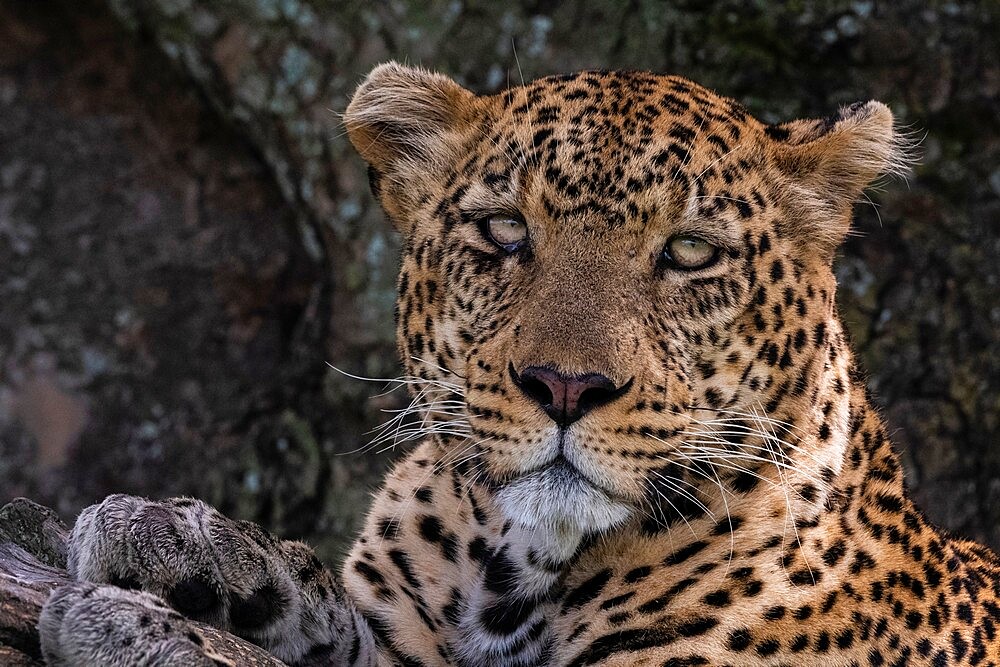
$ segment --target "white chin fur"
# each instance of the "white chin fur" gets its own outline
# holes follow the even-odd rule
[[[589,483],[578,473],[567,466],[556,464],[521,477],[501,489],[496,498],[501,510],[506,517],[523,528],[561,534],[578,535],[605,531],[624,523],[631,513],[630,507],[611,498],[602,490]]]

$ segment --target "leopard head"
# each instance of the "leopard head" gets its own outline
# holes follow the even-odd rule
[[[404,241],[398,288],[398,343],[403,361],[413,377],[461,386],[461,428],[443,429],[442,443],[489,485],[506,517],[525,526],[587,533],[607,530],[638,514],[668,522],[712,503],[713,486],[740,495],[753,487],[754,460],[807,453],[819,481],[836,473],[843,455],[849,356],[835,313],[832,256],[850,226],[853,204],[872,179],[901,165],[900,143],[889,108],[878,102],[856,103],[827,118],[768,125],[752,118],[744,107],[683,78],[640,72],[584,72],[542,79],[495,95],[477,96],[447,77],[391,63],[376,68],[357,90],[344,117],[351,140],[370,167],[371,187]]]

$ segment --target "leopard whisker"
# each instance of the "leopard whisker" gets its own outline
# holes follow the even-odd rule
[[[460,415],[465,413],[456,410],[465,408],[465,403],[446,401],[432,402],[434,403],[421,404],[415,408],[387,409],[382,409],[381,412],[389,414],[395,414],[412,413],[416,411],[425,412],[431,412],[437,414],[445,414]]]
[[[431,367],[443,372],[454,376],[464,381],[466,380],[465,376],[451,369],[446,368],[435,362],[427,360],[423,358],[411,355],[410,359]],[[438,382],[443,382],[445,381],[435,380]],[[457,383],[455,386],[458,387]]]
[[[786,421],[780,420],[769,416],[740,411],[731,409],[690,406],[690,409],[701,411],[707,411],[730,415],[743,418],[744,421],[760,422],[764,422],[783,426],[787,429],[793,429],[802,431],[801,427]]]
[[[440,388],[464,397],[464,390],[461,385],[437,379],[425,378],[414,376],[402,376],[395,378],[376,378],[357,375],[341,369],[328,362],[326,362],[329,367],[342,375],[351,379],[367,382],[371,382],[382,383],[390,385],[397,385],[383,393],[389,393],[397,389],[402,386],[413,385],[428,385]]]
[[[811,578],[814,578],[813,572],[809,563],[802,545],[801,538],[799,534],[797,522],[794,515],[794,511],[787,490],[787,485],[783,484],[785,490],[786,508],[787,512],[783,526],[783,532],[782,539],[784,540],[785,530],[790,520],[792,525],[793,533],[801,555]],[[782,561],[782,563],[783,570],[786,567]],[[779,477],[781,477],[780,467],[779,469]],[[786,577],[789,576],[785,569]],[[751,409],[756,415],[755,410]],[[768,442],[765,438],[764,443]],[[789,578],[791,584],[791,579]]]
[[[706,195],[702,196],[695,196],[691,198],[695,200],[708,199],[716,199],[720,200],[737,202],[746,204],[750,206],[750,202],[748,200],[740,198],[730,197],[715,195]]]
[[[720,458],[730,461],[737,460],[750,461],[770,464],[779,469],[799,473],[809,481],[816,485],[823,486],[819,478],[813,477],[799,467],[777,459],[744,452],[740,452],[704,446],[711,443],[707,441],[701,442],[693,441],[681,443],[681,446],[712,459]]]
[[[741,424],[725,424],[726,428],[735,430],[722,430],[713,427],[708,430],[696,429],[692,431],[681,431],[682,434],[697,437],[705,437],[713,439],[719,444],[729,446],[736,449],[743,448],[753,448],[754,446],[744,442],[738,443],[732,442],[722,437],[723,435],[742,436],[751,435],[775,445],[783,458],[790,461],[793,459],[784,450],[788,449],[800,453],[822,466],[823,462],[810,452],[777,436],[773,429],[764,431],[763,426],[754,428]]]
[[[718,482],[723,502],[728,514],[728,502],[725,496],[725,489],[715,471],[718,467],[731,469],[744,474],[750,474],[775,486],[781,486],[783,491],[787,495],[787,484],[781,472],[782,467],[795,471],[809,478],[808,474],[803,472],[799,467],[789,465],[772,457],[766,458],[736,450],[723,449],[705,446],[718,444],[735,445],[721,438],[714,438],[706,441],[683,441],[680,446],[695,452],[694,456],[677,449],[673,452],[694,463],[699,462],[707,463],[713,470],[714,480],[703,473],[693,470],[709,481]],[[741,460],[746,461],[757,461],[774,465],[778,469],[780,484],[739,466],[720,464],[719,459],[729,462]],[[655,440],[669,444],[661,439],[654,436]],[[663,456],[663,460],[671,460],[671,457]]]
[[[686,466],[677,461],[672,457],[677,456],[696,465],[708,464],[709,467],[735,471],[744,474],[748,474],[759,480],[774,486],[778,485],[775,481],[758,473],[753,469],[743,467],[730,462],[729,458],[711,454],[701,454],[693,455],[677,449],[673,451],[668,455],[661,455],[657,458],[665,461],[669,461],[673,464],[678,465],[707,480],[712,481],[706,472],[696,467]]]
[[[741,436],[750,435],[773,441],[777,438],[773,433],[763,432],[757,429],[741,424],[718,422],[720,425],[724,424],[727,429],[736,429],[734,430],[719,430],[715,428],[707,431],[702,431],[686,432],[684,433],[698,435]],[[777,443],[782,451],[783,455],[787,457],[783,450],[788,449],[807,457],[811,459],[819,465],[823,465],[823,461],[807,450],[791,442],[778,438]],[[695,422],[701,425],[702,422]]]
[[[784,431],[789,432],[793,429],[801,431],[797,426],[763,415],[738,411],[721,409],[716,411],[731,416],[708,420],[701,420],[687,414],[674,412],[675,415],[687,417],[693,423],[710,428],[711,432],[699,434],[714,438],[714,434],[737,435],[744,435],[748,434],[768,439],[778,444],[783,456],[786,449],[802,454],[822,466],[824,462],[817,458],[814,454],[792,442],[779,437],[772,427],[776,425],[781,426]],[[717,429],[719,425],[723,426],[728,429],[740,429],[744,433],[731,433]],[[771,426],[771,430],[766,430],[761,427],[765,424]],[[707,410],[709,408],[698,408],[692,406],[692,409]],[[752,426],[743,422],[749,422]]]
[[[728,470],[748,475],[767,484],[773,488],[783,486],[783,481],[779,482],[763,475],[753,469],[737,465],[738,460],[752,460],[745,457],[736,457],[713,454],[692,455],[676,450],[670,454],[681,456],[690,461],[704,463],[710,466]],[[754,456],[753,461],[768,464],[773,464],[772,460]],[[663,455],[658,458],[667,461],[673,461],[671,456]]]
[[[521,82],[521,89],[524,93],[524,101],[527,111],[526,115],[529,132],[533,135],[534,131],[533,124],[531,118],[531,101],[526,87],[515,44],[512,37],[512,51],[518,71]],[[533,161],[528,160],[524,153],[524,147],[518,139],[519,146],[522,153],[522,158],[526,164],[537,166],[537,160]],[[513,118],[513,109],[510,110]]]
[[[429,436],[438,435],[444,435],[461,438],[466,438],[473,435],[468,431],[443,429],[414,429],[396,432],[379,441],[373,443],[373,447],[384,446],[376,452],[381,453],[394,450],[397,445],[405,443],[424,439]],[[391,440],[389,444],[384,444]]]
[[[395,416],[368,432],[374,434],[371,440],[360,451],[370,450],[392,439],[392,444],[381,452],[394,448],[397,444],[422,438],[426,435],[443,434],[453,435],[457,437],[468,437],[469,433],[462,429],[467,425],[464,412],[456,410],[464,407],[464,403],[450,399],[437,399],[427,402],[422,399],[430,393],[439,393],[441,389],[430,387],[423,387],[413,398],[407,407],[397,410],[384,410]],[[407,421],[409,417],[419,415],[420,419],[416,421]]]
[[[798,522],[795,519],[794,511],[790,500],[786,491],[785,497],[785,501],[788,512],[785,523],[786,526],[790,517],[792,524],[792,530],[795,535],[795,541],[799,546],[799,553],[802,557],[802,562],[806,564],[806,569],[809,573],[809,577],[815,581],[815,575],[814,575],[805,551],[802,547],[802,540],[799,534]],[[749,409],[753,415],[757,415],[757,410],[752,407]],[[767,414],[763,406],[760,406],[762,416]],[[772,426],[771,433],[777,437]],[[784,530],[782,530],[782,539],[784,539]],[[784,576],[788,576],[787,570]],[[790,576],[788,581],[791,582]]]
[[[697,184],[701,182],[702,177],[714,166],[727,157],[744,146],[748,142],[742,141],[724,153],[711,162],[698,174],[692,180],[693,184]]]
[[[690,501],[706,514],[714,519],[714,513],[701,501],[688,491],[680,487],[676,484],[674,479],[656,470],[650,471],[672,490]]]
[[[697,536],[697,535],[687,518],[667,496],[654,486],[653,488],[659,498],[665,502],[673,509],[677,516],[681,518],[687,526],[693,536]]]
[[[745,442],[737,443],[727,440],[721,436],[726,435],[743,435],[714,431],[682,431],[681,435],[697,438],[707,438],[710,442],[706,444],[718,444],[730,451],[736,451],[747,450],[772,452],[770,447]],[[778,452],[784,461],[811,474],[820,475],[819,471],[794,461],[790,456],[779,448]],[[820,464],[821,461],[807,452],[802,452]],[[773,439],[768,437],[762,437],[761,440],[773,443]],[[706,441],[698,440],[691,440],[690,443],[701,444]]]

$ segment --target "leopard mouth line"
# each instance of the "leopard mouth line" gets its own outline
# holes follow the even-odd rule
[[[593,480],[560,453],[551,461],[524,473],[509,481],[508,485],[533,476],[545,476],[553,486],[571,488],[575,485],[583,485],[603,494],[610,500],[622,502],[626,500],[599,483]]]

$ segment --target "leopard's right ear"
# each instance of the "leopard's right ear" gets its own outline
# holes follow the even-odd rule
[[[386,188],[410,182],[418,176],[437,173],[458,158],[458,143],[467,126],[465,121],[472,109],[475,95],[446,76],[390,62],[376,67],[359,86],[346,110],[343,120],[352,144],[374,171],[372,182],[375,193],[389,209]]]

